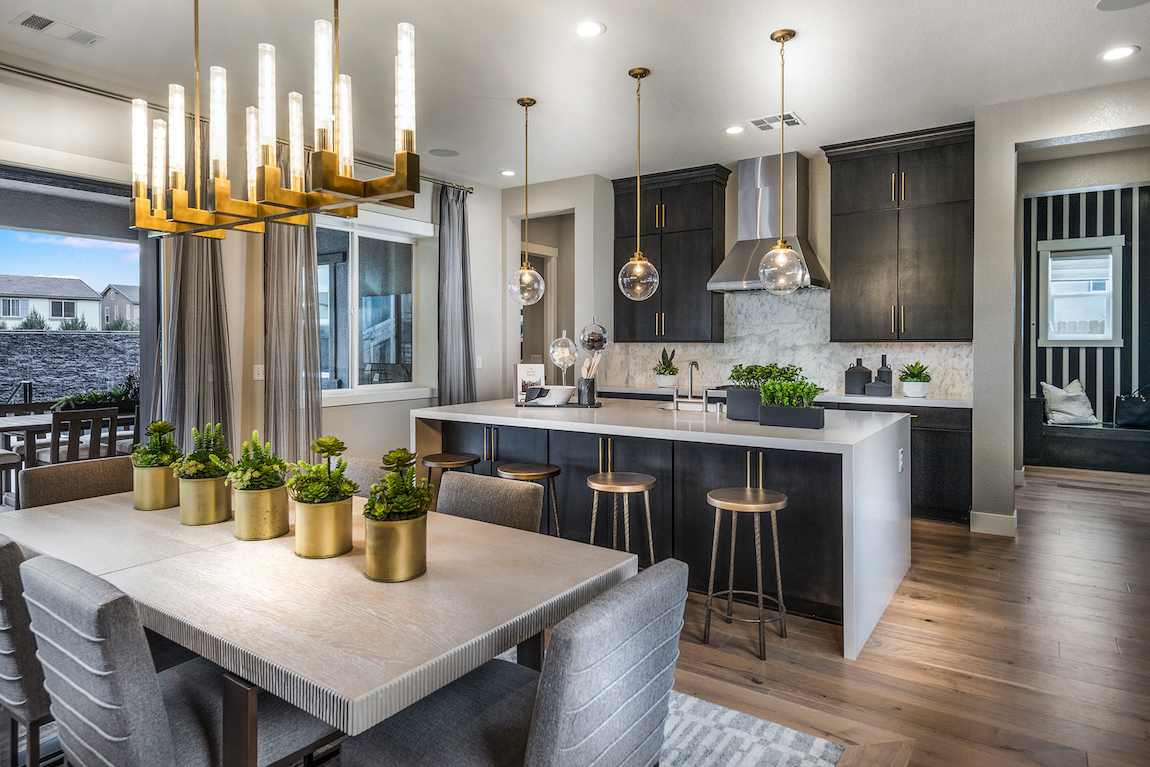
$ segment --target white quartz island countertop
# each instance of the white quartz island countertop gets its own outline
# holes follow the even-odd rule
[[[824,429],[807,429],[760,426],[757,422],[732,420],[713,412],[663,410],[663,402],[633,400],[603,400],[599,408],[563,407],[517,407],[511,399],[412,410],[413,428],[416,419],[466,422],[657,439],[842,454],[896,422],[910,419],[905,413],[826,410]]]

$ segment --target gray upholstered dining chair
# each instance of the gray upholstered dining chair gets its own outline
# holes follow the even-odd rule
[[[522,482],[455,471],[442,473],[436,508],[437,512],[534,532],[539,530],[544,489],[542,485],[531,482]]]
[[[63,561],[41,555],[20,566],[28,608],[60,741],[69,764],[128,767],[219,767],[221,763],[223,669],[201,658],[157,673],[152,664],[138,612],[129,597],[104,580]],[[270,694],[259,694],[258,759],[259,765],[287,765],[339,736],[331,727]]]
[[[380,466],[380,462],[357,458],[347,458],[347,467],[344,473],[347,478],[357,483],[359,487],[357,495],[363,497],[368,497],[371,484],[378,482],[385,476],[385,472]]]
[[[0,726],[8,735],[7,747],[0,755],[1,767],[16,767],[19,763],[19,726],[27,729],[26,765],[40,765],[40,728],[51,720],[48,695],[44,688],[43,670],[36,656],[36,642],[31,631],[28,610],[23,598],[23,589],[19,568],[24,559],[23,553],[17,544],[5,536],[0,535],[0,616],[3,651],[0,655]]]
[[[18,495],[22,509],[129,491],[133,490],[133,469],[130,457],[114,457],[39,466],[21,470],[18,479]]]
[[[652,566],[576,611],[553,628],[541,673],[501,660],[491,661],[340,746],[343,767],[375,767],[379,765],[444,765],[539,767],[650,767],[659,760],[687,592],[687,565],[669,558]]]

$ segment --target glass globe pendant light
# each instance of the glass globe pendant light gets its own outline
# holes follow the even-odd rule
[[[650,71],[645,68],[632,68],[628,74],[636,79],[637,119],[637,164],[636,215],[636,253],[618,272],[618,286],[623,295],[633,301],[642,301],[651,297],[658,290],[660,278],[658,271],[652,263],[643,256],[640,245],[641,175],[641,157],[640,148],[641,126],[641,102],[640,97],[641,79],[649,75]]]
[[[794,249],[790,248],[783,235],[785,197],[780,194],[780,236],[775,248],[762,257],[759,267],[759,278],[765,289],[770,292],[779,295],[789,294],[801,287],[810,285],[809,273],[803,257]],[[780,102],[780,173],[780,192],[783,188],[784,182],[783,164],[784,160],[785,103],[785,43],[795,36],[795,30],[783,29],[772,33],[771,40],[780,43],[781,79]]]
[[[525,207],[523,263],[513,276],[508,286],[509,293],[516,302],[525,306],[533,305],[542,299],[545,291],[545,282],[541,274],[529,264],[527,245],[529,241],[528,235],[528,108],[536,103],[535,99],[525,97],[517,100],[518,104],[524,108],[525,122],[525,132],[524,195]]]

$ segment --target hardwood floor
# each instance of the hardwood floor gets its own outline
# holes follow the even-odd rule
[[[1047,767],[1128,767],[1150,765],[1150,476],[1027,467],[1026,486],[1017,491],[1018,534],[1015,540],[971,534],[965,527],[919,520],[913,522],[912,568],[857,661],[843,659],[841,628],[788,616],[788,640],[768,628],[768,661],[757,659],[757,627],[712,621],[712,645],[702,646],[703,599],[695,594],[688,600],[676,689],[853,746],[842,764],[903,765],[912,739],[911,765],[961,767],[1040,765]]]

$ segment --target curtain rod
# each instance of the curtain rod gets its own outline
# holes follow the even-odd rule
[[[0,70],[32,79],[64,87],[99,96],[124,103],[131,103],[132,99],[124,95],[89,86],[4,63],[0,63]],[[420,179],[427,182],[462,190],[470,193],[474,193],[474,188],[443,180],[421,175]],[[395,169],[378,163],[355,158],[354,162],[383,170],[392,171]],[[149,107],[165,113],[168,111],[166,107],[149,103]],[[287,144],[282,139],[276,143]],[[207,122],[207,118],[202,118],[201,123]]]

